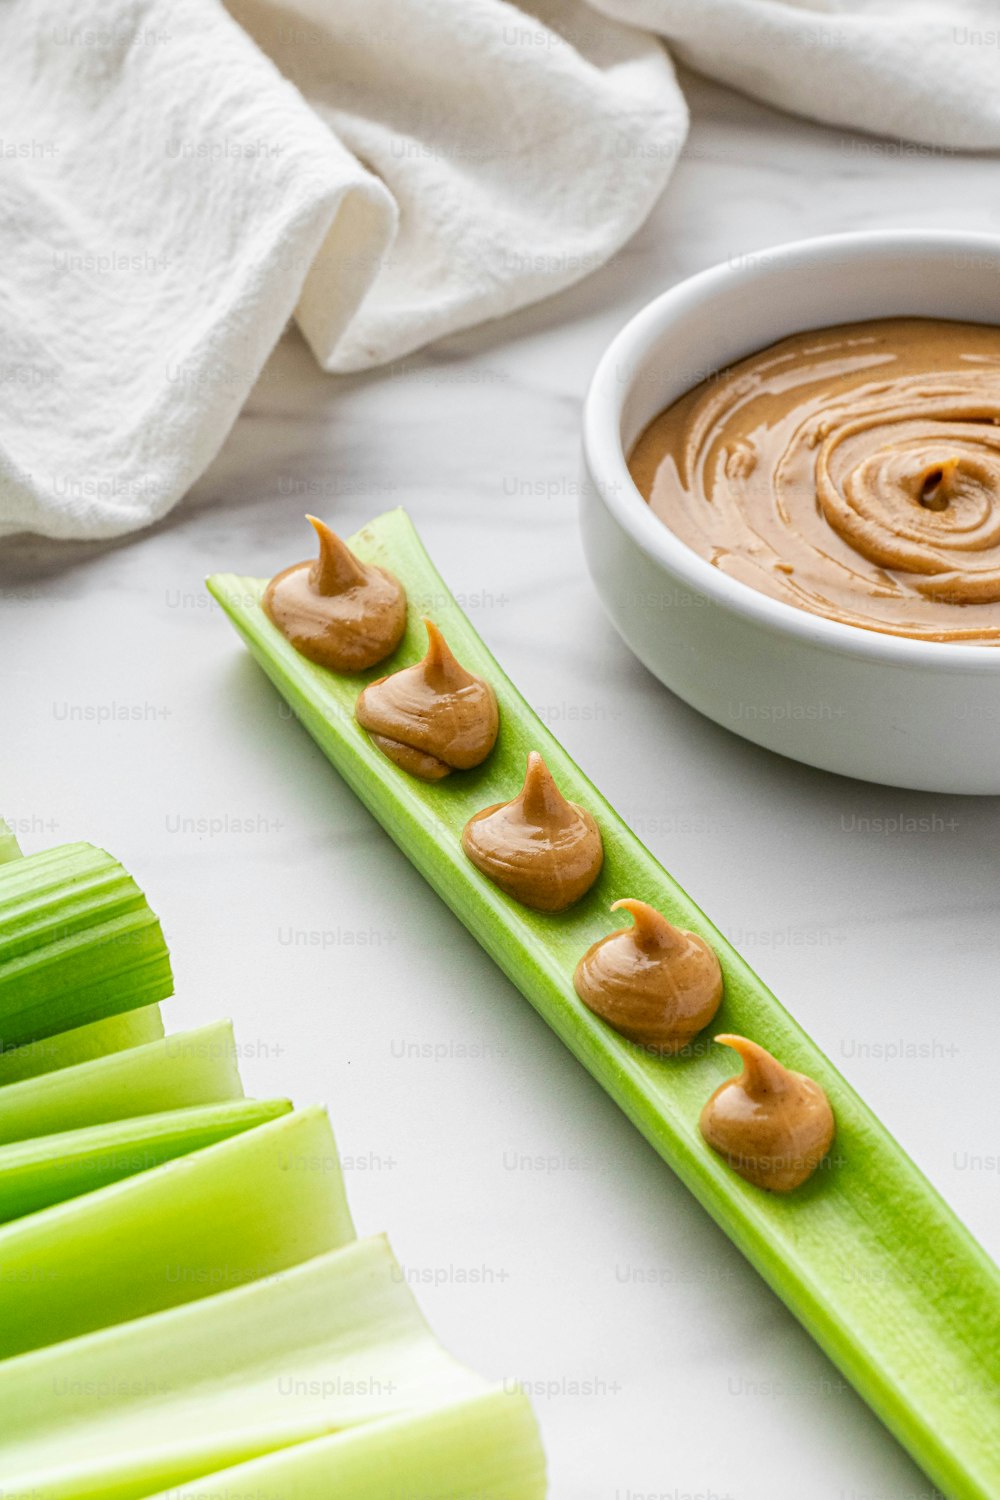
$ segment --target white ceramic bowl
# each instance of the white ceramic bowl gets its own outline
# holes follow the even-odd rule
[[[717,369],[794,332],[862,319],[906,314],[1000,323],[1000,237],[932,231],[889,231],[816,238],[733,259],[676,285],[635,316],[610,345],[594,375],[585,408],[582,528],[586,556],[597,590],[615,626],[643,663],[681,698],[720,724],[765,747],[817,767],[893,786],[954,793],[1000,794],[1000,648],[918,642],[822,619],[764,595],[723,574],[693,552],[650,511],[630,479],[625,458],[642,429],[664,407]]]

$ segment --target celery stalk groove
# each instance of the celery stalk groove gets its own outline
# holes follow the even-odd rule
[[[0,1145],[131,1117],[243,1097],[231,1023],[226,1021],[177,1034],[0,1087]]]
[[[0,1041],[5,1049],[167,998],[174,988],[169,958],[160,925],[135,882],[107,852],[80,842],[0,862]]]
[[[160,1039],[165,1035],[159,1004],[153,1004],[117,1015],[104,1018],[55,1035],[0,1052],[0,1086],[41,1075]]]
[[[208,585],[255,658],[331,762],[432,886],[669,1164],[937,1484],[956,1500],[994,1500],[1000,1489],[1000,1272],[869,1109],[761,981],[595,789],[505,676],[448,591],[403,511],[382,516],[349,540],[361,558],[393,570],[408,590],[408,630],[395,655],[366,675],[336,676],[301,657],[269,622],[259,604],[266,580],[217,574]],[[734,1067],[731,1053],[701,1042],[680,1060],[654,1059],[617,1036],[579,1003],[572,986],[573,968],[587,946],[616,925],[607,907],[622,895],[645,900],[712,943],[721,959],[727,992],[714,1029],[749,1034],[791,1066],[815,1077],[828,1092],[839,1123],[833,1156],[811,1182],[786,1199],[766,1194],[742,1181],[702,1142],[697,1125],[701,1105]],[[375,750],[352,716],[363,683],[418,660],[424,652],[421,613],[431,614],[464,664],[493,683],[501,707],[501,731],[496,749],[484,766],[430,785],[406,776]],[[564,915],[548,916],[521,909],[472,868],[460,850],[459,833],[472,812],[517,793],[530,749],[541,750],[565,795],[589,807],[604,833],[606,859],[599,881],[583,901]]]
[[[492,1390],[446,1407],[432,1407],[301,1444],[184,1485],[183,1500],[331,1500],[382,1500],[403,1495],[406,1500],[542,1500],[546,1492],[544,1459],[528,1400],[518,1391]],[[151,1500],[180,1500],[176,1490],[155,1496]]]
[[[486,1383],[447,1354],[431,1334],[384,1238],[375,1236],[314,1257],[287,1272],[0,1363],[0,1466],[6,1493],[31,1495],[33,1500],[88,1500],[109,1495],[128,1500],[333,1432],[373,1423],[417,1407],[450,1403],[485,1392]],[[401,1482],[390,1493],[411,1493]]]
[[[232,1138],[0,1227],[0,1357],[9,1356],[216,1293],[225,1288],[272,1275],[354,1238],[330,1123],[322,1110],[313,1108],[292,1112]]]
[[[242,1099],[219,1104],[179,1109],[31,1139],[0,1148],[0,1223],[16,1219],[155,1167],[167,1161],[218,1142],[290,1112],[292,1105],[284,1100],[259,1101]]]

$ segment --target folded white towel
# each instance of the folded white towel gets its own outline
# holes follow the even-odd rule
[[[639,226],[670,174],[684,141],[687,113],[664,48],[638,25],[662,31],[696,66],[804,113],[949,144],[997,145],[1000,131],[993,81],[998,53],[970,35],[985,30],[989,0],[905,6],[779,4],[779,0],[599,0],[630,26],[577,0],[538,0],[533,11],[492,0],[232,0],[228,14],[216,0],[108,0],[88,18],[59,0],[8,0],[0,9],[0,534],[27,529],[58,537],[109,537],[149,524],[170,508],[213,458],[286,321],[293,313],[322,367],[354,371],[398,358],[445,333],[506,313],[568,285],[607,259]]]

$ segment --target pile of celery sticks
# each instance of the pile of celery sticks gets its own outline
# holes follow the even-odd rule
[[[450,1358],[430,1334],[383,1237],[356,1239],[326,1111],[243,1097],[232,1028],[228,1021],[165,1037],[158,1003],[173,991],[170,964],[160,925],[137,886],[112,857],[85,843],[23,856],[9,830],[0,824],[0,1455],[0,1492],[6,1500],[167,1500],[369,1500],[533,1500],[545,1494],[544,1462],[531,1406],[517,1388],[491,1386]]]

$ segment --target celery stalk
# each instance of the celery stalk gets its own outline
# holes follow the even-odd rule
[[[0,1222],[9,1221],[94,1190],[231,1137],[289,1112],[293,1106],[286,1100],[255,1101],[242,1099],[219,1104],[174,1110],[36,1138],[0,1148]]]
[[[323,1110],[299,1110],[230,1139],[0,1227],[0,1358],[213,1294],[224,1288],[271,1275],[353,1238],[333,1135]]]
[[[405,1496],[405,1500],[540,1500],[546,1493],[545,1462],[528,1399],[516,1390],[495,1389],[446,1407],[436,1407],[315,1440],[197,1480],[156,1496],[153,1500],[262,1500],[331,1500],[387,1500]]]
[[[159,1004],[153,1004],[115,1016],[111,1016],[65,1032],[0,1053],[0,1086],[47,1073],[65,1067],[157,1040],[165,1035]]]
[[[130,1500],[295,1444],[428,1405],[445,1404],[482,1393],[486,1383],[446,1354],[429,1331],[385,1239],[376,1236],[324,1254],[273,1277],[0,1363],[0,1465],[5,1495],[30,1494],[34,1500]],[[531,1420],[522,1410],[516,1420],[523,1432]]]
[[[91,845],[79,842],[0,863],[0,1044],[5,1049],[160,1000],[172,993],[172,970],[160,925],[134,881],[108,853]]]
[[[397,510],[366,527],[349,543],[363,559],[390,568],[406,586],[410,607],[407,633],[395,655],[368,674],[338,677],[300,656],[270,622],[259,605],[265,581],[222,574],[208,580],[211,589],[254,656],[338,771],[446,902],[741,1249],[942,1490],[962,1500],[994,1500],[1000,1489],[1000,1273],[895,1141],[761,981],[594,788],[504,675],[446,589],[405,514]],[[623,895],[644,900],[709,941],[720,956],[727,988],[716,1030],[751,1035],[791,1067],[817,1078],[830,1096],[839,1127],[832,1156],[807,1186],[784,1198],[767,1194],[742,1181],[706,1146],[697,1130],[701,1106],[734,1066],[725,1049],[701,1043],[680,1059],[656,1059],[622,1039],[583,1007],[572,988],[573,968],[587,946],[616,925],[607,908]],[[432,615],[464,666],[492,682],[501,708],[501,732],[496,749],[484,766],[432,785],[409,777],[380,755],[354,720],[354,700],[366,681],[419,660],[425,648],[420,613]],[[527,911],[505,896],[465,860],[458,838],[471,813],[517,793],[530,749],[541,751],[565,795],[591,809],[604,834],[605,862],[599,881],[578,905],[557,917]]]
[[[0,817],[0,865],[23,857],[16,835],[6,822]]]
[[[152,1113],[240,1098],[242,1094],[231,1022],[221,1022],[6,1085],[0,1089],[0,1144]]]

